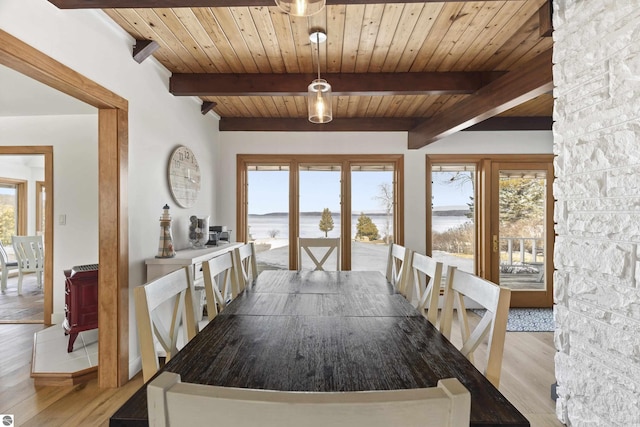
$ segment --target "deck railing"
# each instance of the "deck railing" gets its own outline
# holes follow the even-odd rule
[[[507,265],[514,265],[514,253],[519,254],[518,263],[527,264],[534,264],[543,262],[544,256],[542,238],[530,237],[500,237],[500,247],[502,252],[506,246],[507,259],[505,263]],[[526,258],[528,254],[529,259]]]

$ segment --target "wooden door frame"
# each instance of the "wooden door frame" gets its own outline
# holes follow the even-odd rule
[[[34,204],[36,210],[35,214],[36,220],[36,225],[35,229],[36,233],[41,232],[42,234],[42,230],[39,227],[41,223],[42,219],[41,209],[41,195],[44,188],[45,200],[45,204],[46,202],[46,181],[39,181],[39,180],[35,182],[35,206]],[[45,223],[46,221],[46,204],[45,205]],[[45,230],[46,230],[46,225],[44,226]]]
[[[426,195],[427,199],[426,214],[426,232],[427,254],[431,255],[432,250],[431,223],[431,200],[432,192],[430,183],[432,168],[432,164],[442,163],[457,164],[475,164],[477,169],[475,177],[477,181],[475,188],[476,212],[476,251],[475,274],[488,280],[495,281],[493,264],[494,260],[491,254],[492,216],[491,201],[498,193],[492,178],[492,164],[497,163],[547,163],[552,165],[554,156],[550,154],[489,154],[465,155],[446,154],[442,155],[426,155]],[[548,285],[543,300],[535,300],[538,305],[551,306],[553,301],[553,250],[554,234],[553,217],[552,174],[551,179],[547,181],[548,196],[546,201],[547,213],[547,243],[545,247],[545,255],[549,261],[545,267],[545,275]],[[518,297],[518,292],[512,292],[511,307],[526,307],[532,303],[522,294]]]
[[[290,213],[295,211],[296,215],[289,215],[289,243],[296,241],[299,224],[299,200],[296,196],[299,191],[299,164],[326,164],[341,165],[341,202],[342,206],[341,225],[341,230],[351,230],[351,196],[350,165],[355,165],[387,163],[394,163],[393,185],[395,198],[394,209],[394,235],[395,243],[404,245],[404,156],[400,154],[355,154],[351,155],[333,154],[280,154],[276,155],[262,154],[237,154],[236,164],[237,202],[236,216],[237,236],[238,241],[248,242],[248,237],[246,228],[248,212],[247,205],[247,186],[248,182],[247,171],[248,165],[285,165],[289,167],[289,203]],[[342,258],[342,269],[351,270],[351,257],[350,240],[342,239],[341,246]],[[298,254],[296,250],[289,250],[289,265],[291,269],[297,269]]]
[[[490,195],[491,199],[490,206],[497,206],[499,202],[499,176],[498,172],[501,168],[506,169],[510,166],[520,169],[546,170],[546,177],[545,219],[544,266],[544,280],[547,285],[544,291],[539,290],[535,291],[515,291],[511,293],[511,307],[551,307],[553,303],[553,250],[555,237],[554,226],[554,220],[553,178],[553,156],[549,156],[545,161],[537,161],[530,158],[506,161],[495,160],[491,165],[491,175],[492,179]],[[499,269],[500,259],[492,253],[490,260],[490,279],[499,284]],[[497,215],[493,215],[490,219],[490,235],[499,235],[499,219]]]
[[[129,374],[128,366],[129,361],[128,216],[127,173],[128,169],[128,101],[4,31],[0,29],[0,63],[10,68],[88,104],[98,108],[99,238],[99,353],[98,378],[100,387],[118,387],[128,382]],[[52,254],[44,261],[49,264],[48,271],[50,281],[52,277],[53,259]],[[51,217],[53,217],[53,202],[51,205]],[[53,188],[48,192],[53,198]],[[46,226],[51,233],[53,227]]]

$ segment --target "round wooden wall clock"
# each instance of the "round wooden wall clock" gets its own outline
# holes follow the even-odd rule
[[[170,158],[168,168],[168,178],[171,192],[173,197],[178,205],[184,208],[188,208],[193,206],[197,200],[201,186],[201,182],[200,169],[196,158],[193,152],[188,148],[184,146],[180,146],[173,151]]]

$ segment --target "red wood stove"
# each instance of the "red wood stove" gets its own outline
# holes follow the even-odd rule
[[[65,331],[65,335],[69,335],[69,341],[67,351],[72,353],[74,344],[79,332],[88,330],[98,328],[98,264],[90,264],[86,265],[75,266],[70,270],[64,270],[65,278],[65,311],[66,317],[63,324]]]

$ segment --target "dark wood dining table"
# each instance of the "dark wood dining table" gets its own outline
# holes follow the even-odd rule
[[[341,272],[273,270],[261,272],[256,281],[233,301],[160,370],[180,373],[182,381],[219,386],[296,391],[347,391],[404,389],[436,386],[439,379],[454,377],[459,379],[471,393],[471,426],[529,426],[527,419],[430,323],[377,272],[345,271]],[[145,384],[110,418],[110,426],[148,426]]]

